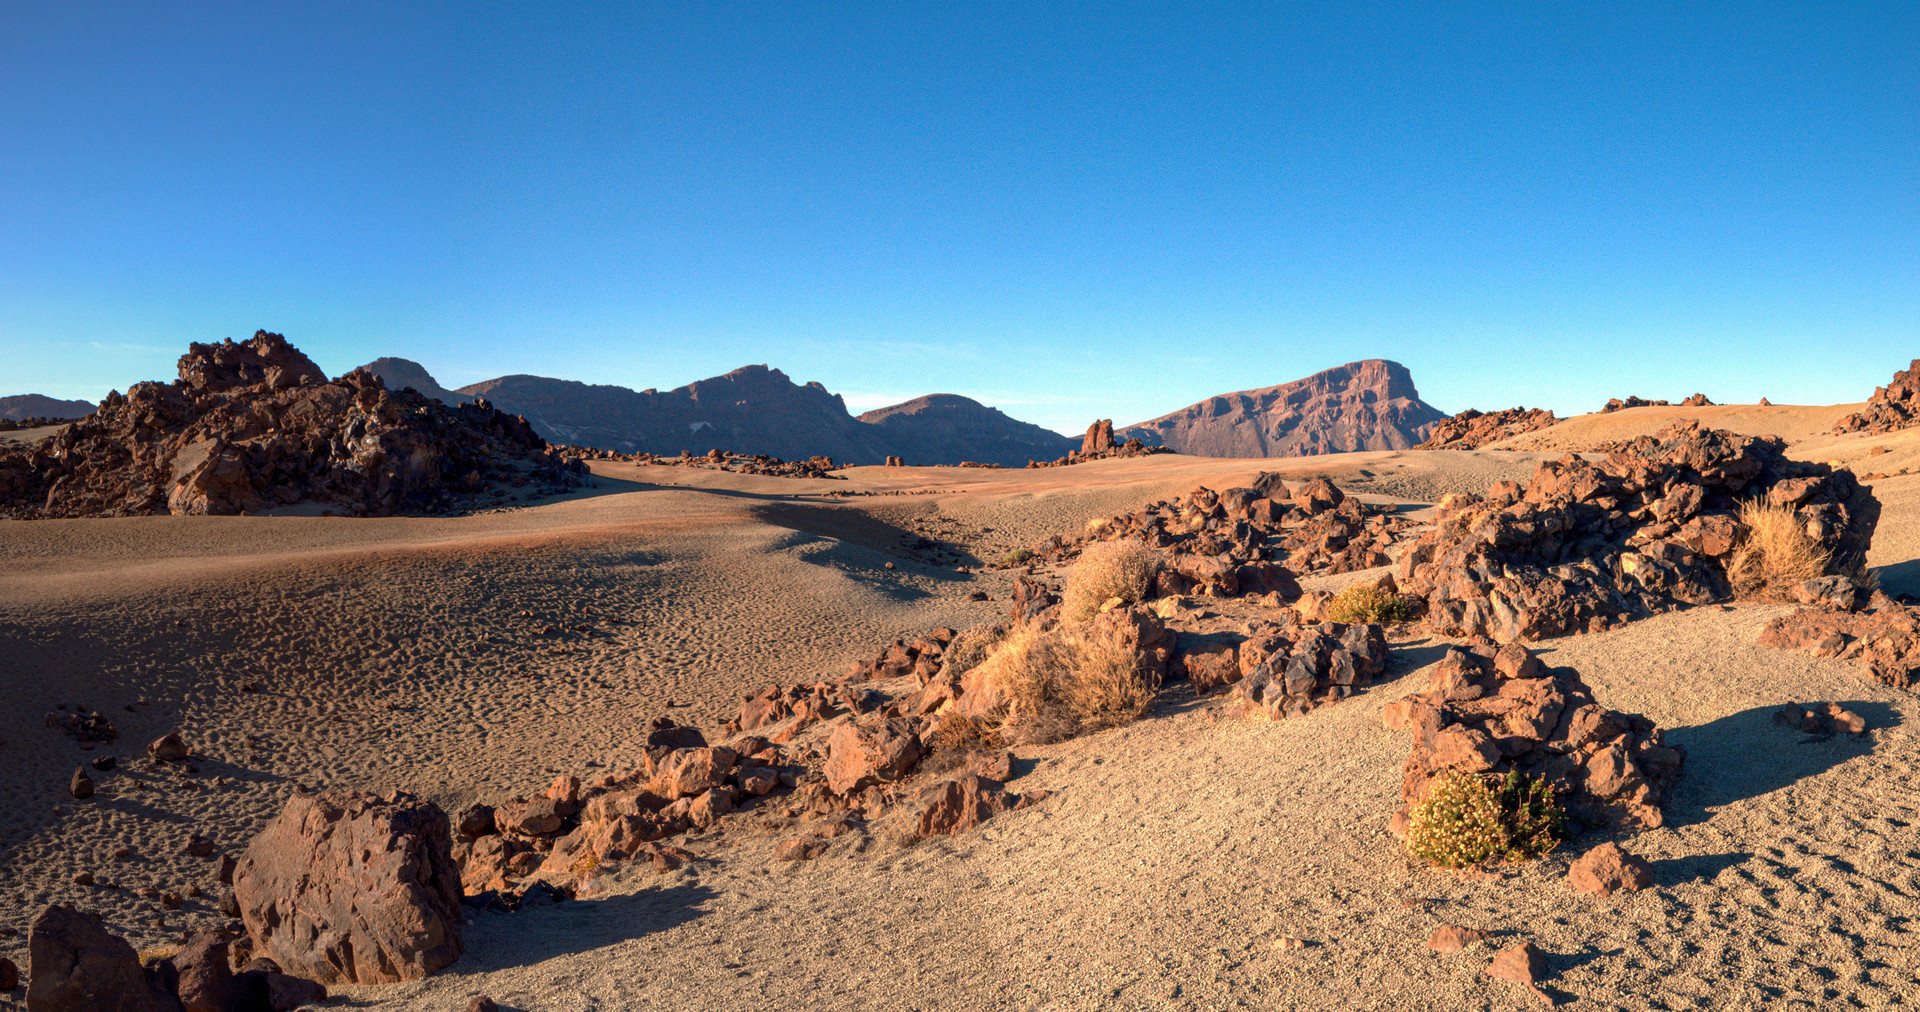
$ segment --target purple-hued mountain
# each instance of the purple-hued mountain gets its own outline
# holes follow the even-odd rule
[[[1367,450],[1406,449],[1422,442],[1433,424],[1449,416],[1421,400],[1406,367],[1390,361],[1372,358],[1330,369],[1299,380],[1271,387],[1217,395],[1170,414],[1117,431],[1116,439],[1139,438],[1148,445],[1165,445],[1182,454],[1221,457],[1285,457]]]

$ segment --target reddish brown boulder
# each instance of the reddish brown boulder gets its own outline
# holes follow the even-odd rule
[[[196,931],[173,960],[178,973],[178,994],[185,1012],[234,1012],[242,1006],[243,987],[229,968],[229,939],[218,931]]]
[[[917,833],[920,838],[956,835],[976,828],[995,815],[1008,810],[1018,801],[976,775],[968,774],[932,788],[918,818]]]
[[[1545,979],[1547,968],[1543,952],[1529,942],[1505,949],[1498,953],[1487,971],[1489,975],[1499,979],[1531,987]]]
[[[1493,937],[1490,933],[1476,929],[1453,925],[1442,925],[1433,931],[1426,944],[1428,949],[1444,954],[1459,952],[1475,944],[1489,940]]]
[[[1589,826],[1616,829],[1655,828],[1665,823],[1660,807],[1679,774],[1684,752],[1665,743],[1660,731],[1647,718],[1605,709],[1572,669],[1548,669],[1529,658],[1521,659],[1510,646],[1453,649],[1429,671],[1427,691],[1396,701],[1383,715],[1390,725],[1408,730],[1414,746],[1405,764],[1401,809],[1394,826],[1402,827],[1412,807],[1426,796],[1429,783],[1447,769],[1489,775],[1515,771],[1544,779],[1572,818]]]
[[[786,840],[776,845],[773,856],[775,860],[786,861],[796,861],[811,860],[826,850],[827,841],[816,837],[799,837]]]
[[[1570,886],[1578,891],[1593,893],[1606,898],[1617,891],[1636,892],[1653,885],[1652,867],[1644,860],[1624,850],[1614,843],[1608,842],[1592,848],[1570,865],[1567,879]]]
[[[190,752],[179,732],[171,732],[147,746],[147,752],[150,757],[158,761],[176,762],[185,760]]]
[[[1111,419],[1102,419],[1091,424],[1082,440],[1081,453],[1090,455],[1111,451],[1115,446],[1113,431],[1113,423]]]
[[[501,805],[494,813],[494,820],[503,831],[530,836],[547,836],[560,832],[566,819],[560,812],[560,803],[549,797],[542,796],[530,799],[517,799]]]
[[[828,742],[828,754],[824,769],[828,786],[835,793],[845,795],[870,785],[899,779],[919,761],[925,751],[910,720],[894,718],[860,723],[850,722],[838,729]]]
[[[18,987],[20,982],[18,965],[6,958],[0,956],[0,991],[10,991]]]
[[[95,783],[87,773],[84,767],[75,770],[70,780],[69,787],[69,793],[73,798],[83,800],[92,797],[95,792]]]
[[[42,910],[29,929],[29,982],[25,1003],[32,1012],[181,1012],[170,964],[153,971],[143,969],[134,950],[124,939],[107,932],[98,916],[55,905]]]
[[[233,890],[256,951],[273,959],[288,972],[322,982],[379,983],[421,978],[450,964],[462,953],[459,931],[460,874],[451,857],[448,819],[434,804],[403,796],[388,802],[367,794],[295,793],[281,814],[250,844],[235,870]]]

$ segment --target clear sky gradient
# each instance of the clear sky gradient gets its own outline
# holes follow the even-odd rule
[[[1920,352],[1920,4],[1903,3],[873,4],[94,3],[80,0],[0,2],[0,392],[93,398],[143,379],[168,378],[187,343],[277,329],[335,375],[384,354],[417,359],[449,387],[514,372],[664,389],[761,361],[843,393],[856,411],[935,391],[961,393],[1065,432],[1099,416],[1137,422],[1220,392],[1271,385],[1362,357],[1397,359],[1441,410],[1529,405],[1585,413],[1614,395],[1819,404],[1861,400]]]

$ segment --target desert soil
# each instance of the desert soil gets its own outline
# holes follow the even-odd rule
[[[1576,667],[1607,705],[1652,716],[1690,755],[1666,827],[1625,840],[1655,864],[1658,889],[1601,900],[1574,893],[1561,881],[1567,861],[1595,839],[1489,881],[1413,866],[1388,832],[1408,743],[1379,724],[1381,706],[1418,686],[1447,643],[1418,635],[1395,640],[1392,680],[1350,701],[1276,724],[1174,691],[1140,724],[1058,745],[1020,750],[1014,790],[1051,789],[1055,797],[960,837],[902,846],[881,835],[802,864],[774,864],[769,840],[705,833],[687,846],[710,859],[665,876],[620,867],[573,903],[473,918],[465,957],[442,974],[411,984],[343,989],[355,1007],[457,1010],[483,992],[512,1009],[1494,1009],[1536,1007],[1538,999],[1484,975],[1492,948],[1435,956],[1423,943],[1439,923],[1475,926],[1547,951],[1551,994],[1569,1009],[1900,1008],[1920,996],[1920,705],[1837,662],[1758,647],[1756,633],[1781,605],[1699,607],[1601,634],[1541,643],[1548,663]],[[635,764],[647,720],[660,714],[711,728],[756,687],[833,676],[897,636],[1003,616],[1011,575],[932,565],[912,545],[927,536],[979,562],[1202,483],[1227,488],[1263,469],[1325,475],[1373,500],[1414,504],[1528,474],[1564,447],[1535,450],[1377,453],[1269,461],[1153,457],[1033,471],[854,468],[845,482],[758,478],[679,468],[596,465],[597,488],[537,505],[448,519],[176,518],[0,523],[0,909],[0,953],[25,965],[24,928],[49,901],[98,910],[139,948],[163,948],[186,927],[225,922],[211,906],[215,861],[179,853],[194,832],[237,854],[295,785],[420,792],[449,808],[536,790],[561,771],[590,775]],[[1920,476],[1876,482],[1885,510],[1870,560],[1889,588],[1920,590]],[[1768,719],[1787,700],[1845,702],[1873,725],[1866,739],[1805,740]],[[89,750],[42,724],[45,714],[81,704],[108,714],[120,737]],[[138,758],[145,743],[177,728],[201,756],[190,775],[152,771]],[[65,796],[74,767],[106,753],[122,760],[88,802]],[[150,895],[197,887],[209,893],[171,911]],[[1915,453],[1909,432],[1883,442]]]

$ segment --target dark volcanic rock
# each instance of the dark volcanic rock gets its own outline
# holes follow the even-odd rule
[[[1350,451],[1411,448],[1425,439],[1431,426],[1448,416],[1420,400],[1409,372],[1398,363],[1375,359],[1351,363],[1279,386],[1218,395],[1174,413],[1125,428],[1117,436],[1138,438],[1148,445],[1165,445],[1183,454],[1222,457],[1261,457],[1300,456]]]
[[[1397,573],[1400,590],[1426,599],[1428,626],[1448,636],[1486,635],[1500,643],[1595,631],[1672,607],[1723,600],[1732,595],[1727,566],[1742,534],[1735,518],[1740,502],[1756,499],[1795,509],[1809,535],[1830,554],[1832,572],[1849,573],[1861,568],[1879,515],[1879,501],[1847,471],[1788,459],[1778,438],[1734,435],[1686,421],[1618,446],[1599,464],[1573,455],[1541,464],[1527,486],[1498,482],[1483,500],[1462,500],[1401,556]]]
[[[1472,450],[1481,446],[1554,425],[1558,420],[1552,411],[1517,407],[1487,414],[1471,408],[1434,424],[1426,441],[1418,445],[1416,449]]]
[[[323,982],[378,983],[421,978],[452,963],[463,951],[459,935],[460,872],[451,858],[448,817],[431,803],[405,797],[389,802],[367,794],[295,793],[280,816],[251,843],[234,872],[233,891],[256,950],[291,973]]]
[[[0,515],[22,518],[190,514],[234,515],[304,502],[327,504],[357,515],[448,509],[455,496],[505,482],[553,487],[578,485],[585,467],[555,457],[524,421],[478,403],[449,408],[417,394],[390,392],[368,373],[353,373],[332,382],[281,336],[261,331],[246,343],[194,344],[180,360],[178,382],[136,384],[126,395],[110,394],[96,413],[41,444],[0,454]]]

